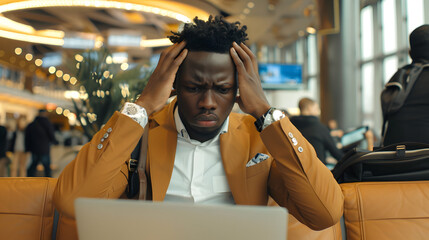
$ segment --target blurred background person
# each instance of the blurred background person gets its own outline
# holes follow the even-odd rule
[[[43,163],[45,177],[52,177],[51,170],[50,145],[57,142],[54,135],[54,126],[47,117],[47,111],[42,109],[36,117],[33,122],[28,125],[25,132],[25,140],[27,149],[31,152],[32,157],[32,161],[30,166],[27,172],[27,176],[34,177],[36,174],[37,167],[39,163]]]
[[[313,100],[309,98],[302,98],[299,102],[300,116],[295,116],[290,118],[291,121],[295,126],[312,145],[316,152],[319,159],[326,165],[326,158],[327,150],[337,161],[342,158],[343,152],[339,149],[338,149],[334,140],[330,134],[330,132],[328,128],[320,122],[319,117],[321,112],[318,103]]]
[[[7,145],[7,131],[6,127],[2,126],[0,126],[0,177],[7,177],[8,175],[8,170],[9,160],[6,155]]]
[[[27,173],[27,169],[26,168],[27,164],[28,154],[26,150],[25,141],[25,136],[26,122],[24,118],[21,117],[17,119],[16,129],[13,133],[10,143],[9,151],[13,153],[12,163],[10,167],[10,177],[26,177]]]

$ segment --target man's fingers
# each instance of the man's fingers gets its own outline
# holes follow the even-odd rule
[[[237,43],[233,42],[233,48],[235,49],[243,63],[244,63],[244,67],[246,68],[247,72],[252,73],[254,72],[254,67],[251,59],[248,54],[244,51],[242,47],[240,47]]]
[[[250,49],[250,48],[243,43],[240,44],[240,45],[243,49],[248,55],[250,58],[254,68],[254,70],[257,74],[258,70],[258,65],[256,57]]]
[[[164,61],[168,64],[172,62],[182,50],[185,47],[186,43],[185,41],[181,41],[183,42],[173,44],[173,45],[164,50],[161,54],[158,65],[164,64]]]
[[[243,63],[235,49],[235,48],[232,47],[230,50],[230,53],[236,66],[237,70],[239,74],[243,73],[245,70],[246,72],[246,70]]]
[[[186,57],[188,52],[188,49],[183,49],[181,53],[179,55],[174,61],[175,66],[178,68],[182,63]]]

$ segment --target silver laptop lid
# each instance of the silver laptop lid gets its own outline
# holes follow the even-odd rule
[[[116,239],[185,240],[220,239],[224,240],[237,239],[255,240],[260,239],[285,240],[287,233],[287,212],[285,208],[277,207],[226,205],[198,205],[178,203],[125,200],[91,199],[81,198],[76,200],[75,207],[79,239],[83,240],[104,239],[102,240]]]

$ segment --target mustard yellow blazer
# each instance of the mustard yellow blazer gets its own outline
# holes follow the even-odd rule
[[[312,229],[324,229],[337,223],[342,215],[343,209],[343,196],[340,188],[330,172],[317,157],[312,146],[291,123],[287,117],[272,124],[259,133],[254,126],[255,119],[249,115],[231,113],[228,132],[220,135],[220,148],[223,164],[231,191],[236,204],[247,205],[267,205],[269,195],[281,206],[286,207],[293,216]],[[143,128],[132,119],[120,113],[116,112],[100,131],[81,149],[76,158],[62,172],[54,193],[54,202],[61,215],[74,219],[74,200],[79,197],[108,198],[118,198],[125,192],[128,172],[126,163],[143,133]],[[148,138],[147,173],[150,179],[153,201],[163,201],[172,175],[177,141],[177,133],[173,116],[175,100],[150,117]],[[258,153],[268,154],[270,158],[250,167],[246,167],[246,163]],[[105,133],[110,134],[106,139]]]

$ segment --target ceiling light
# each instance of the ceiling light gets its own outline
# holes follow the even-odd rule
[[[70,82],[73,86],[74,85],[77,83],[77,79],[75,77],[71,77]]]
[[[16,48],[15,49],[15,53],[16,55],[20,55],[22,53],[22,49],[18,47]]]
[[[252,2],[248,2],[247,7],[251,9],[252,8],[256,5]]]
[[[43,63],[42,59],[36,59],[35,61],[35,65],[39,67],[43,64]]]
[[[26,1],[6,1],[0,1],[0,37],[21,41],[51,45],[64,46],[64,32],[50,29],[44,30],[36,30],[31,26],[19,23],[2,16],[1,13],[27,9],[55,7],[86,7],[108,9],[123,9],[129,11],[145,12],[163,16],[175,19],[181,22],[189,23],[194,16],[198,16],[201,19],[208,19],[209,13],[196,7],[181,3],[170,1],[145,1],[144,5],[132,2],[134,3],[129,3],[130,0],[118,0],[114,1],[106,0],[94,0],[90,1],[86,0],[28,0]],[[101,47],[103,42],[97,41],[90,47]]]
[[[51,66],[51,68],[50,66],[48,70],[50,74],[54,74],[56,70],[57,69],[53,66]]]
[[[84,58],[83,57],[82,55],[78,54],[75,55],[75,60],[79,62],[82,62]]]
[[[63,111],[63,115],[66,117],[70,114],[70,110],[66,109]]]
[[[37,8],[58,7],[82,7],[105,8],[109,8],[122,9],[130,11],[139,11],[151,13],[168,17],[173,18],[179,21],[184,22],[191,22],[190,18],[184,15],[177,12],[152,6],[130,3],[123,1],[117,1],[95,0],[91,1],[85,0],[35,0],[31,1],[26,1],[14,2],[6,4],[0,6],[0,12],[7,12],[25,9]]]
[[[63,110],[61,107],[57,107],[56,109],[56,113],[59,115],[60,114],[62,114]]]
[[[63,76],[63,71],[61,70],[57,70],[56,72],[56,76],[59,78]]]
[[[306,30],[309,34],[315,34],[316,33],[316,29],[313,27],[307,27]]]
[[[64,74],[63,77],[64,82],[65,81],[69,81],[70,79],[70,75],[68,74]]]
[[[129,66],[128,63],[122,63],[120,67],[121,69],[125,71],[126,70],[127,70]]]
[[[246,8],[243,10],[244,15],[245,14],[249,14],[250,13],[250,9]]]
[[[168,46],[174,44],[167,38],[163,38],[161,39],[141,40],[140,45],[142,47],[155,47]]]
[[[27,61],[31,61],[33,59],[33,55],[29,53],[28,52],[25,56],[25,58]]]

